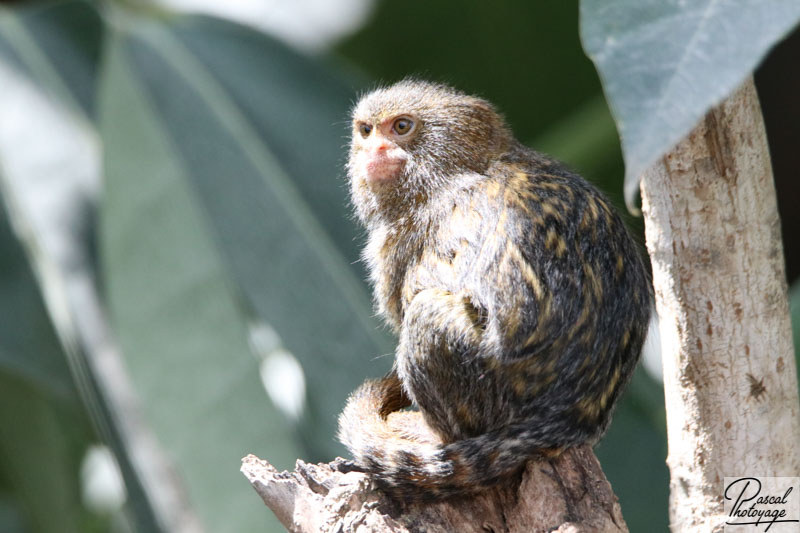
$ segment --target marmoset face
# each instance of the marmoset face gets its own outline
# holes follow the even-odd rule
[[[406,80],[391,86],[378,89],[364,96],[353,109],[352,136],[348,165],[351,193],[357,213],[362,221],[378,216],[398,215],[466,178],[470,180],[485,174],[489,166],[508,146],[512,138],[502,118],[487,101],[442,86],[411,80]]]
[[[392,185],[401,176],[410,157],[408,150],[409,143],[416,137],[419,118],[412,114],[392,115],[386,118],[378,117],[356,117],[353,124],[352,159],[352,170],[355,176],[364,180],[372,186]]]

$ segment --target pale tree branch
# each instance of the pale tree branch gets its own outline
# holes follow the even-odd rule
[[[798,394],[781,237],[772,172],[761,111],[752,78],[704,118],[689,135],[643,176],[643,209],[648,250],[651,258],[663,353],[671,481],[670,515],[673,531],[721,531],[724,520],[722,493],[724,476],[797,476],[800,472],[800,432]]]

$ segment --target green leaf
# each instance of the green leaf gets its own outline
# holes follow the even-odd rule
[[[266,36],[234,24],[202,17],[180,17],[163,24],[149,23],[134,24],[120,45],[125,51],[119,60],[127,62],[149,110],[131,109],[130,114],[153,113],[169,147],[169,158],[184,171],[198,207],[207,218],[206,225],[246,313],[275,329],[286,348],[301,362],[307,379],[308,403],[300,428],[313,458],[330,457],[343,450],[333,439],[336,419],[347,395],[357,386],[365,372],[377,375],[386,370],[391,358],[374,361],[377,356],[391,352],[391,342],[379,332],[359,270],[349,265],[357,254],[353,239],[356,231],[349,222],[341,165],[344,124],[351,94],[345,85],[320,65],[291,52]],[[128,141],[125,147],[137,161],[151,160],[138,141]],[[114,151],[114,141],[104,134],[109,149]],[[124,114],[115,123],[128,124]]]
[[[73,101],[76,93],[89,91],[93,82],[86,75],[88,66],[68,43],[73,22],[80,20],[84,29],[93,24],[99,27],[99,18],[94,10],[81,2],[73,5],[62,4],[52,9],[43,9],[39,6],[17,10],[0,8],[0,73],[5,82],[0,91],[0,96],[8,107],[2,107],[6,119],[0,126],[0,154],[6,153],[4,164],[0,171],[0,180],[14,180],[31,170],[25,168],[36,154],[26,155],[26,131],[13,121],[22,119],[10,111],[20,111],[22,106],[33,106],[47,98],[37,92],[39,87],[48,87],[52,93],[58,93],[66,100]],[[47,312],[35,277],[29,266],[23,249],[9,225],[5,208],[0,204],[0,366],[5,372],[37,385],[41,392],[76,401],[77,397],[66,359]],[[41,43],[46,40],[52,51],[61,50],[68,64],[78,65],[68,84],[60,78]],[[29,107],[24,109],[28,123],[41,119],[42,115],[32,115]],[[86,41],[90,35],[97,35],[96,28],[89,28],[82,38]]]
[[[196,54],[178,39],[205,39],[207,52],[228,47],[228,62],[238,68],[227,80],[241,93],[257,87],[252,105],[277,105],[267,87],[243,74],[260,68],[246,62],[255,58],[269,66],[276,44],[248,29],[208,19],[179,18],[163,24],[135,19],[109,43],[102,90],[101,132],[105,147],[106,189],[103,202],[101,250],[114,324],[150,421],[185,477],[190,498],[208,530],[249,531],[263,528],[269,515],[237,471],[238,460],[248,452],[259,453],[280,467],[289,467],[299,453],[290,425],[270,403],[259,379],[259,360],[248,347],[249,325],[264,321],[277,331],[287,348],[304,362],[310,391],[307,418],[324,427],[313,437],[321,450],[332,451],[332,427],[341,406],[329,401],[334,390],[344,397],[352,385],[353,353],[361,341],[374,356],[376,347],[367,298],[341,254],[258,128],[303,143],[314,136],[315,121],[288,129],[270,124],[267,118],[245,108],[217,79],[225,74],[204,66]],[[296,71],[311,70],[307,65],[281,74],[285,84],[297,84]],[[334,137],[317,141],[338,146],[341,139]],[[316,120],[329,120],[321,105]],[[314,174],[306,179],[331,178]]]
[[[65,357],[46,310],[35,278],[27,262],[22,248],[12,232],[2,203],[3,198],[0,193],[0,372],[21,379],[44,395],[60,401],[67,401],[77,405],[77,396]]]
[[[305,212],[290,213],[294,224],[308,233],[318,233],[313,238],[327,249],[321,255],[337,256],[339,262],[353,263],[359,256],[359,246],[354,236],[360,234],[347,207],[344,164],[350,131],[349,110],[357,89],[319,61],[311,61],[263,34],[225,21],[204,17],[188,17],[176,20],[169,28],[177,41],[162,52],[163,61],[174,66],[175,71],[198,97],[197,105],[206,105],[202,100],[215,99],[209,114],[247,150],[248,157],[261,171],[260,181],[266,181],[278,199],[285,199]],[[173,95],[159,91],[156,103],[171,114],[166,118],[182,119],[186,109],[172,109],[167,100]],[[207,173],[197,172],[198,187],[209,189]],[[146,52],[139,60],[143,73],[160,67],[146,64]],[[149,36],[151,45],[165,45],[155,33]],[[365,299],[361,286],[348,289],[360,293],[352,297],[358,300]],[[340,273],[345,279],[340,283],[353,284],[351,273]],[[194,145],[182,143],[180,148],[186,152],[196,149]],[[187,156],[188,163],[198,166],[204,163]],[[154,93],[160,86],[150,85]],[[183,131],[175,129],[174,134],[181,135]],[[331,265],[328,270],[341,268]]]
[[[25,258],[22,248],[11,231],[0,195],[0,470],[9,480],[19,506],[13,515],[11,506],[0,518],[0,531],[22,531],[22,517],[36,532],[78,532],[85,512],[78,497],[78,463],[76,453],[88,444],[90,437],[63,351],[51,324],[34,277]]]
[[[633,204],[641,173],[690,131],[709,109],[730,94],[753,70],[773,45],[786,35],[800,21],[800,3],[796,0],[694,0],[581,0],[581,36],[585,50],[595,63],[620,134],[626,165],[625,197],[630,208]]]
[[[62,377],[74,379],[84,404],[99,434],[112,446],[125,476],[133,519],[143,530],[159,531],[159,522],[168,523],[150,504],[164,499],[146,492],[139,476],[152,475],[154,452],[133,412],[130,394],[99,300],[93,249],[94,202],[99,188],[99,147],[93,125],[87,119],[92,107],[94,80],[96,53],[103,36],[101,20],[90,4],[78,1],[0,12],[0,130],[0,180],[16,233],[24,245],[71,371]],[[148,483],[148,490],[162,494],[170,482]],[[30,332],[46,341],[47,329]]]
[[[73,111],[89,116],[94,113],[96,70],[99,61],[104,25],[95,7],[88,2],[79,0],[49,4],[24,5],[16,9],[0,7],[0,57],[19,69],[63,104],[71,105]]]
[[[78,479],[80,455],[90,438],[84,417],[72,404],[72,408],[57,407],[54,399],[26,382],[0,372],[0,470],[10,481],[22,510],[20,514],[32,531],[39,533],[77,533],[83,530],[85,509],[81,506]]]

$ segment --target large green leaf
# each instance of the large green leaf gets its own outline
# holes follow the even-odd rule
[[[46,311],[35,277],[29,267],[22,248],[13,234],[2,204],[3,198],[0,194],[0,372],[15,376],[37,389],[44,395],[59,401],[77,402],[77,396],[64,355]]]
[[[236,138],[261,173],[259,180],[267,183],[276,199],[288,201],[293,206],[286,208],[293,224],[324,248],[319,254],[352,263],[358,259],[357,229],[348,211],[344,174],[345,144],[349,135],[349,108],[356,93],[354,85],[318,61],[309,61],[278,42],[252,30],[226,22],[203,17],[193,17],[174,21],[171,30],[179,42],[162,51],[162,61],[173,65],[176,81],[191,87],[197,105],[206,106],[207,99],[213,99],[213,109],[209,109],[209,115],[218,119],[217,124]],[[175,97],[174,93],[159,90],[156,101],[163,109],[172,111],[165,121],[176,128],[172,133],[179,136],[183,133],[172,119],[181,119],[190,106],[172,110],[169,99]],[[198,185],[207,189],[220,181],[207,178],[218,175],[213,171],[196,172]],[[187,156],[198,148],[194,141],[188,140],[180,145],[191,165],[202,166],[204,162]],[[158,64],[146,65],[149,56],[143,54],[138,57],[144,77],[162,67]],[[148,36],[150,45],[166,45],[155,32]],[[359,293],[351,298],[364,299],[362,287],[350,287],[349,291]],[[341,284],[353,284],[350,273],[341,273]],[[240,205],[249,209],[258,208],[254,201]],[[231,250],[230,256],[237,261],[237,250]],[[250,278],[264,278],[262,274],[249,274]],[[342,267],[330,264],[328,270],[337,270]],[[254,305],[260,310],[263,303],[255,301]],[[242,228],[232,227],[229,231],[240,232]],[[155,94],[158,86],[149,85]],[[249,180],[250,172],[240,179]],[[251,252],[256,256],[263,248]],[[210,210],[216,207],[208,201]]]
[[[235,464],[247,452],[264,452],[283,467],[294,456],[287,442],[288,428],[268,402],[258,380],[258,363],[248,350],[245,324],[232,299],[216,253],[204,227],[203,215],[188,188],[188,181],[159,122],[131,72],[121,43],[114,42],[109,50],[104,79],[101,129],[106,146],[105,163],[107,181],[102,213],[102,252],[112,313],[135,383],[145,403],[146,414],[181,471],[194,504],[210,531],[252,531],[264,524],[266,516],[240,479]]]
[[[34,276],[29,267],[22,248],[12,233],[0,196],[0,471],[5,483],[16,494],[18,521],[24,517],[29,527],[38,532],[79,532],[84,512],[77,489],[78,467],[75,447],[85,446],[90,438],[64,354],[49,319]],[[0,531],[13,531],[13,516],[0,518]]]
[[[131,17],[111,42],[104,71],[100,128],[105,146],[106,189],[103,206],[101,250],[114,323],[151,422],[185,477],[192,502],[210,530],[251,531],[263,526],[267,515],[234,466],[246,452],[260,453],[282,468],[304,453],[293,441],[294,430],[270,403],[259,381],[259,361],[247,345],[251,324],[266,323],[303,365],[309,392],[301,423],[305,442],[320,456],[336,453],[332,430],[345,396],[357,383],[366,362],[389,349],[371,318],[368,297],[345,257],[356,254],[349,234],[328,227],[346,225],[344,191],[337,179],[342,131],[336,126],[338,111],[345,109],[349,92],[325,70],[250,29],[207,18],[181,17],[158,23]]]
[[[70,106],[74,112],[88,116],[93,113],[95,97],[95,80],[104,26],[95,8],[87,1],[79,0],[52,4],[25,5],[17,9],[0,7],[0,57],[21,71],[63,104]]]
[[[144,531],[158,531],[162,524],[175,524],[183,509],[163,494],[180,492],[157,470],[160,466],[158,450],[136,414],[136,407],[100,303],[93,249],[94,202],[99,190],[99,147],[96,133],[89,118],[92,111],[97,54],[105,27],[91,3],[76,1],[45,6],[37,5],[16,10],[4,8],[0,14],[0,65],[2,81],[0,99],[0,179],[18,236],[23,242],[62,346],[82,399],[101,437],[112,446],[125,476],[132,519]],[[47,328],[28,333],[47,339]]]
[[[373,320],[369,300],[356,269],[349,266],[356,254],[341,173],[341,149],[350,91],[321,66],[292,53],[263,35],[240,26],[203,17],[174,18],[167,24],[139,23],[120,42],[126,61],[171,148],[168,156],[185,171],[195,199],[208,221],[207,225],[246,311],[270,325],[302,364],[308,383],[309,394],[301,428],[314,457],[329,457],[342,450],[332,439],[336,418],[347,394],[356,386],[375,357],[390,352],[391,345]],[[125,147],[140,160],[148,157],[133,141]],[[390,358],[373,363],[373,375],[386,370]],[[127,125],[121,116],[116,125]]]
[[[601,77],[605,93],[617,122],[626,163],[626,200],[630,206],[638,189],[638,180],[643,171],[691,130],[709,108],[730,94],[752,71],[772,46],[788,33],[800,21],[800,2],[792,0],[581,0],[581,34],[585,50],[594,61]]]

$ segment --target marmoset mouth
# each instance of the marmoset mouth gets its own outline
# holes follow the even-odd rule
[[[389,155],[380,155],[370,159],[365,166],[368,181],[370,183],[391,181],[398,177],[404,168],[406,162],[404,158],[388,156]]]

